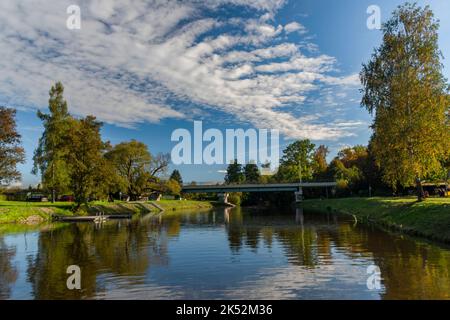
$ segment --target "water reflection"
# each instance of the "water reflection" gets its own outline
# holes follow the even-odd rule
[[[450,251],[445,248],[390,234],[373,228],[355,225],[354,221],[343,220],[332,214],[324,215],[311,214],[302,210],[280,212],[227,208],[220,210],[179,214],[150,215],[131,221],[109,222],[101,225],[87,224],[73,224],[40,232],[30,240],[36,243],[28,249],[20,247],[24,254],[16,255],[17,238],[4,234],[0,239],[0,299],[18,297],[48,299],[113,298],[141,299],[176,298],[200,299],[213,298],[308,299],[312,298],[407,299],[450,298]],[[366,286],[366,267],[372,264],[379,265],[382,275],[382,291],[369,291]],[[73,264],[80,265],[82,290],[68,290],[66,267]],[[29,287],[17,284],[19,275],[26,279]]]
[[[12,259],[15,255],[15,247],[8,247],[5,243],[3,237],[0,236],[0,299],[7,299],[9,296],[11,291],[10,287],[14,284],[17,278],[18,271],[12,264]]]

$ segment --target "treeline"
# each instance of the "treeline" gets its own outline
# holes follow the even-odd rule
[[[15,117],[17,112],[13,109],[0,106],[0,186],[7,185],[14,181],[20,179],[21,175],[17,169],[17,165],[25,162],[25,152],[21,144],[21,136],[17,131]]]
[[[63,97],[64,89],[63,85],[59,81],[50,89],[49,108],[49,113],[37,112],[38,117],[42,121],[44,129],[33,157],[34,166],[32,172],[41,176],[43,191],[49,193],[52,201],[56,201],[61,195],[72,195],[76,204],[75,210],[92,200],[124,198],[136,200],[145,195],[153,193],[168,193],[179,196],[182,182],[180,173],[176,170],[168,180],[162,180],[161,175],[167,170],[170,160],[170,155],[163,154],[152,155],[144,143],[133,140],[112,146],[109,141],[103,141],[101,134],[102,123],[93,116],[89,116],[82,118],[76,118],[69,113],[67,103]],[[1,109],[1,112],[9,112],[10,116],[5,126],[2,122],[2,128],[10,128],[16,134],[9,133],[9,138],[1,141],[9,141],[11,150],[15,157],[10,157],[10,167],[15,169],[15,164],[24,160],[23,149],[19,148],[20,137],[15,130],[14,113],[11,109]],[[2,174],[2,182],[19,179],[20,175],[17,171],[11,169],[7,176]]]
[[[373,117],[373,132],[368,147],[358,146],[342,150],[331,163],[327,164],[324,156],[328,151],[323,145],[316,149],[308,140],[297,141],[286,148],[277,174],[270,179],[274,181],[298,181],[300,177],[304,179],[331,177],[337,180],[343,193],[358,193],[371,187],[389,189],[395,192],[415,186],[419,202],[425,195],[422,184],[424,180],[434,181],[450,179],[450,88],[442,72],[442,54],[438,46],[438,34],[439,24],[429,6],[422,8],[414,4],[406,3],[395,10],[391,18],[382,27],[383,39],[382,44],[375,49],[369,62],[363,65],[360,75],[362,97],[361,104]],[[241,183],[242,177],[235,163],[230,169],[225,182]]]
[[[225,180],[225,184],[260,183],[293,183],[313,181],[336,181],[338,185],[336,189],[337,196],[366,195],[384,195],[392,193],[392,189],[382,180],[382,174],[376,163],[373,155],[368,147],[360,145],[343,149],[330,162],[326,161],[330,150],[324,145],[317,146],[308,139],[293,142],[284,149],[278,170],[272,175],[261,175],[261,171],[255,163],[249,163],[243,166],[235,161],[228,166]],[[231,196],[231,201],[238,203],[242,202],[252,204],[261,199],[267,199],[267,195],[261,194],[236,194]],[[317,196],[325,195],[325,190],[304,190],[306,195]]]

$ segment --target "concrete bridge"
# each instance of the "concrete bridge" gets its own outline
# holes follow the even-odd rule
[[[227,202],[228,193],[233,192],[282,192],[280,191],[294,192],[295,196],[296,202],[301,202],[303,197],[303,188],[326,188],[328,194],[328,188],[336,188],[336,182],[302,182],[300,183],[290,183],[268,184],[241,184],[219,185],[191,185],[182,187],[182,193],[217,193],[221,201]]]

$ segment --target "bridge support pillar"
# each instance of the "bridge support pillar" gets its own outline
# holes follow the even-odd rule
[[[295,199],[296,203],[298,203],[302,202],[303,198],[303,191],[302,187],[299,187],[298,191],[296,192],[295,193]]]
[[[219,193],[217,194],[219,203],[228,203],[228,198],[229,194],[227,193]]]

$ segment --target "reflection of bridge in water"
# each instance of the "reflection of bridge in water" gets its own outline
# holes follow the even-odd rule
[[[302,182],[300,183],[290,183],[268,184],[241,184],[219,185],[191,185],[182,187],[182,193],[217,193],[221,201],[227,202],[228,193],[233,192],[295,192],[296,201],[299,202],[302,200],[303,188],[325,188],[328,195],[328,188],[332,188],[333,191],[336,186],[336,182]]]

